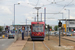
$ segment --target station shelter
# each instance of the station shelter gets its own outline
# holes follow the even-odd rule
[[[25,36],[30,35],[30,25],[12,25],[10,27],[10,31],[11,29],[12,31],[14,26],[16,27],[14,29],[18,31],[18,33],[22,33],[22,27],[26,27],[25,28],[24,32]]]

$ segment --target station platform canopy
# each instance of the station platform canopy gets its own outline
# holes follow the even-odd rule
[[[75,19],[57,19],[60,21],[75,21]]]

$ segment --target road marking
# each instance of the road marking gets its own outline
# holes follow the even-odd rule
[[[43,41],[43,44],[46,45],[44,46],[48,48],[48,50],[50,50],[45,43]]]
[[[35,50],[34,41],[33,42],[33,50]]]

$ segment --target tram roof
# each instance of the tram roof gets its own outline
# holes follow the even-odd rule
[[[57,19],[60,21],[75,21],[75,19]]]

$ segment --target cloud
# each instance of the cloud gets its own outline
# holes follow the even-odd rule
[[[30,20],[34,20],[33,19],[32,13],[34,12],[28,12],[30,13],[26,13],[23,15],[27,18],[26,19]]]
[[[35,9],[33,9],[36,5],[38,0],[2,0],[0,1],[0,17],[1,19],[0,20],[2,23],[10,24],[11,22],[8,20],[13,19],[14,4],[20,3],[20,5],[15,7],[15,17],[16,17],[16,24],[18,24],[19,22],[25,22],[25,19],[31,20],[29,21],[28,23],[30,23],[30,21],[34,21],[34,17],[37,16],[37,14],[32,14],[38,12]],[[44,13],[44,9],[43,8],[45,7],[48,8],[46,9],[47,11],[46,11],[47,13],[58,13],[59,11],[61,12],[60,10],[62,10],[63,13],[64,13],[64,18],[68,18],[68,11],[66,11],[62,9],[64,5],[65,5],[71,2],[72,0],[69,0],[67,1],[67,0],[63,1],[62,0],[55,0],[56,2],[58,2],[57,4],[59,4],[59,5],[56,5],[56,4],[51,4],[51,5],[49,5],[53,0],[49,0],[48,2],[47,0],[39,0],[38,5],[37,6],[47,5],[46,6],[42,7],[42,9],[39,10],[39,13],[41,13],[41,12]],[[62,15],[61,14],[59,15],[59,14],[56,15],[55,14],[46,14],[46,18],[54,18],[54,19],[50,19],[51,20],[47,19],[46,23],[48,23],[48,24],[50,23],[50,24],[57,24],[57,20],[55,20],[55,19],[61,19],[62,18]],[[75,9],[74,9],[75,7],[73,7],[71,6],[72,4],[75,4],[75,2],[73,2],[69,6],[66,7],[66,9],[70,9],[70,15],[72,15],[70,16],[72,19],[75,19]],[[42,14],[42,18],[44,18],[44,14]],[[39,18],[41,18],[41,15],[39,14]],[[59,2],[59,1],[62,1],[62,2]],[[30,3],[28,4],[28,3]],[[39,19],[39,20],[41,20]],[[44,21],[44,19],[43,20]],[[7,23],[7,22],[9,22]],[[33,17],[33,18],[32,18]],[[37,19],[37,18],[36,18]],[[3,21],[3,22],[2,21]],[[22,24],[22,23],[21,24]],[[3,25],[3,24],[2,25]]]
[[[12,13],[8,7],[6,6],[1,6],[0,9],[2,13],[7,14],[12,14]]]

